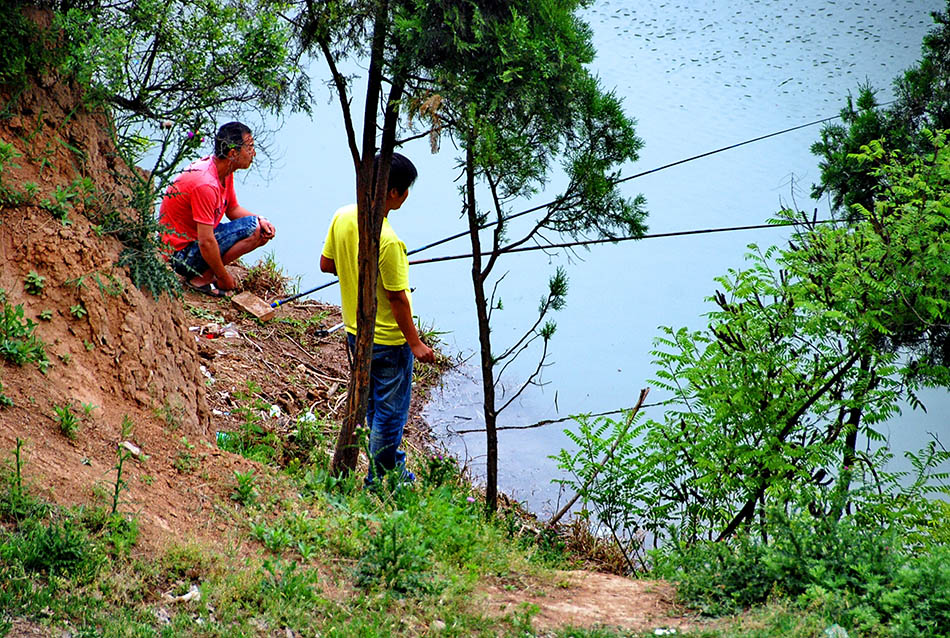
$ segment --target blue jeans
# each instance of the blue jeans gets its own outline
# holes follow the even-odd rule
[[[222,256],[239,241],[252,236],[259,224],[257,216],[251,215],[221,223],[214,229],[214,235],[219,247],[219,251]],[[200,275],[209,269],[209,266],[201,254],[197,241],[193,241],[172,255],[169,262],[173,269],[180,275],[191,278]]]
[[[402,479],[407,479],[409,475],[405,468],[405,452],[399,449],[409,412],[414,358],[410,346],[406,343],[397,346],[374,344],[370,375],[370,390],[366,418],[369,430],[369,445],[370,467],[364,484],[372,486],[376,480],[397,469]],[[355,348],[355,336],[348,333],[348,344],[352,353]]]

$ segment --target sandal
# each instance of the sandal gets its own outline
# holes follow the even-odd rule
[[[213,283],[209,283],[201,286],[198,286],[186,280],[184,283],[187,288],[195,292],[218,298],[222,298],[227,297],[227,293],[215,287]]]

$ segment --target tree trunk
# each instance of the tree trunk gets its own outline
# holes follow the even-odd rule
[[[484,286],[485,277],[482,271],[478,216],[476,207],[474,165],[471,147],[466,152],[466,206],[472,250],[472,278],[478,327],[483,398],[483,408],[486,432],[486,509],[491,513],[497,511],[497,467],[498,457],[497,430],[493,368],[494,364],[491,351],[490,329],[488,307]]]
[[[370,386],[370,376],[377,301],[376,290],[378,273],[379,239],[384,213],[388,175],[395,135],[395,121],[398,114],[397,105],[402,93],[402,84],[394,82],[387,103],[378,176],[374,174],[374,161],[376,153],[376,113],[382,85],[382,64],[388,15],[388,2],[384,0],[377,7],[363,121],[363,134],[356,181],[359,237],[358,268],[357,333],[344,416],[331,465],[331,473],[335,476],[346,475],[356,467],[360,444],[357,429],[364,422]]]

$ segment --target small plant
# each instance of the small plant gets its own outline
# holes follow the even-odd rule
[[[247,274],[242,283],[244,288],[262,297],[282,296],[286,294],[287,286],[289,280],[275,260],[274,253],[270,252],[248,270]]]
[[[51,213],[54,217],[60,221],[63,226],[68,226],[72,224],[69,218],[69,210],[72,206],[71,200],[75,197],[76,193],[71,189],[59,185],[51,197],[44,198],[40,203],[40,207]]]
[[[81,303],[70,306],[70,312],[76,319],[81,319],[87,315],[87,311]]]
[[[80,425],[80,419],[73,413],[71,404],[68,403],[61,406],[54,404],[53,407],[61,432],[71,440],[76,440]]]
[[[122,492],[128,490],[128,486],[127,482],[123,476],[124,465],[127,460],[132,457],[132,453],[120,444],[116,446],[116,455],[117,459],[115,467],[116,473],[115,480],[112,485],[111,504],[111,514],[115,515],[117,512]]]
[[[3,385],[0,381],[0,409],[14,406],[14,401],[4,394],[3,389]]]
[[[25,318],[22,303],[12,307],[4,299],[0,319],[0,357],[16,365],[23,365],[30,362],[34,362],[40,367],[41,371],[45,371],[49,363],[45,350],[45,343],[33,334],[37,323]]]
[[[196,448],[194,444],[189,443],[187,437],[182,437],[181,442],[187,449],[179,451],[173,463],[173,465],[179,473],[190,473],[195,470],[199,462],[199,458],[190,452]]]
[[[186,310],[193,316],[199,319],[220,324],[225,323],[224,317],[220,314],[188,303],[184,304]]]
[[[173,462],[173,466],[180,474],[187,474],[193,472],[196,468],[199,462],[199,458],[185,450],[181,450],[177,454]]]
[[[31,270],[24,279],[24,288],[27,293],[33,295],[39,295],[45,287],[46,277],[39,274],[34,270]]]
[[[67,352],[66,353],[62,353],[58,355],[59,359],[63,362],[64,365],[69,365],[69,364],[71,360],[71,354]]]
[[[16,445],[13,453],[14,461],[12,468],[1,476],[6,489],[0,498],[0,513],[5,518],[10,518],[17,521],[22,520],[31,516],[43,513],[44,508],[40,502],[28,494],[23,484],[22,470],[24,462],[23,455],[24,440],[17,436]]]
[[[232,495],[232,499],[246,506],[250,505],[256,500],[256,489],[255,485],[256,481],[253,470],[243,473],[235,470],[234,474],[237,484],[235,489]]]
[[[271,406],[259,396],[261,389],[254,381],[248,380],[244,390],[233,393],[239,404],[232,410],[232,414],[244,419],[238,431],[218,440],[219,448],[265,463],[273,462],[282,454],[283,444],[281,437],[263,427],[261,414]]]
[[[427,573],[431,561],[430,557],[431,551],[427,546],[421,526],[403,511],[396,511],[385,519],[381,529],[370,539],[370,546],[359,562],[357,569],[357,585],[364,588],[379,586],[402,593],[415,591],[428,592],[435,590],[435,584],[431,575]]]
[[[45,309],[39,313],[38,318],[44,321],[51,321],[53,313],[51,309]]]

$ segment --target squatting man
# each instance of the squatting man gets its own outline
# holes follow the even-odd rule
[[[265,244],[275,236],[275,227],[266,219],[253,214],[238,204],[233,181],[233,172],[250,167],[256,154],[254,139],[249,128],[240,122],[231,122],[221,126],[215,138],[213,155],[195,161],[178,176],[168,188],[160,207],[160,221],[168,230],[161,238],[172,250],[169,261],[174,270],[185,278],[186,287],[208,295],[220,297],[237,287],[237,282],[225,267],[240,257]],[[228,216],[229,223],[220,224],[224,216]]]

